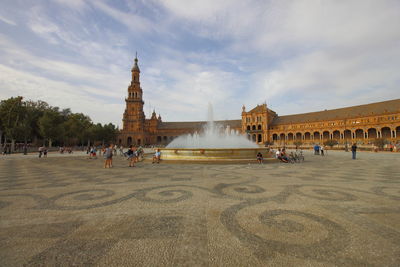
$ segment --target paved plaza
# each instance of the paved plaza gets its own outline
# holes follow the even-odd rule
[[[330,151],[327,157],[315,156],[306,151],[306,162],[299,164],[270,163],[261,165],[253,164],[216,165],[208,164],[152,164],[148,161],[138,163],[136,168],[129,168],[126,160],[121,157],[114,158],[114,169],[102,169],[103,159],[91,160],[81,155],[42,158],[18,156],[0,158],[0,266],[7,266],[261,266],[400,266],[400,154],[360,152],[357,160],[351,160],[351,153]]]

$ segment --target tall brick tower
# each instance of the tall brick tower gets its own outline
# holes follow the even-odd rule
[[[129,136],[127,139],[127,145],[133,144],[140,145],[144,144],[145,130],[145,115],[143,111],[143,107],[144,103],[142,96],[143,92],[140,86],[140,70],[138,64],[137,53],[131,71],[132,75],[132,79],[130,84],[128,88],[128,97],[125,99],[126,103],[126,107],[125,111],[123,115],[123,128],[122,132],[127,136]]]

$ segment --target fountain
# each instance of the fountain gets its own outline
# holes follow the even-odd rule
[[[161,154],[161,159],[165,160],[206,161],[254,161],[258,152],[261,152],[265,158],[270,157],[270,154],[268,153],[266,148],[261,148],[256,144],[247,139],[244,135],[240,134],[237,130],[230,129],[229,125],[226,127],[214,122],[213,115],[213,109],[211,104],[209,104],[208,111],[208,120],[201,132],[196,132],[193,134],[188,134],[180,136],[174,140],[164,148],[160,148]]]

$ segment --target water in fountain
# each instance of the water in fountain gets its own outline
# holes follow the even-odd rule
[[[259,148],[256,144],[248,140],[245,136],[241,134],[236,130],[230,129],[229,125],[225,128],[221,125],[214,123],[213,116],[213,109],[211,104],[209,104],[208,111],[208,122],[200,133],[189,134],[180,136],[168,144],[167,148]]]

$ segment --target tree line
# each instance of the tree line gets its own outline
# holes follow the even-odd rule
[[[11,149],[14,150],[15,142],[19,143],[37,145],[46,145],[50,147],[54,145],[63,146],[78,146],[98,144],[102,144],[115,141],[119,130],[116,126],[111,123],[102,125],[101,123],[93,123],[90,117],[82,113],[73,113],[69,108],[65,109],[51,106],[44,101],[38,100],[39,101],[25,100],[21,95],[0,101],[0,146],[4,139],[4,144],[11,143]]]

